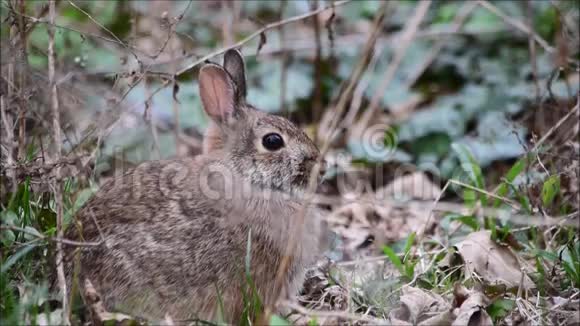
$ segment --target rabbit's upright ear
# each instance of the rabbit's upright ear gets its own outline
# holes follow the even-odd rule
[[[230,75],[234,81],[237,87],[237,96],[239,100],[245,101],[246,95],[247,93],[246,86],[245,65],[243,57],[240,51],[235,49],[229,49],[224,55],[224,67]]]
[[[234,83],[228,73],[222,68],[215,64],[207,64],[200,69],[199,76],[199,85],[200,95],[204,110],[212,120],[218,123],[228,123],[236,115],[237,103],[235,87]]]

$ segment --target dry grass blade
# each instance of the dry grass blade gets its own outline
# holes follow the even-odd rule
[[[412,87],[415,83],[421,76],[426,69],[432,64],[437,57],[448,41],[450,37],[443,37],[437,41],[431,50],[428,56],[406,81],[406,87],[408,88]],[[464,3],[462,7],[459,10],[452,23],[452,26],[449,32],[454,34],[459,32],[473,11],[477,7],[477,3],[469,1]]]
[[[574,107],[563,117],[543,135],[540,139],[534,146],[531,150],[530,152],[534,152],[538,150],[540,146],[544,145],[543,144],[554,132],[556,130],[561,126],[571,117],[578,114],[580,105],[580,93],[577,97],[577,101],[575,107]]]
[[[432,2],[429,0],[418,2],[413,15],[407,23],[401,37],[401,44],[397,47],[393,59],[385,71],[383,78],[372,97],[369,106],[361,120],[356,128],[355,132],[362,132],[367,127],[379,106],[381,100],[384,96],[385,92],[393,79],[397,70],[403,59],[407,50],[413,41],[418,30],[419,26],[425,17]]]
[[[527,26],[523,23],[509,16],[502,12],[499,8],[487,1],[483,0],[478,0],[478,4],[485,8],[502,19],[508,24],[514,27],[527,35],[531,36],[534,40],[548,52],[550,53],[554,52],[554,48],[549,45],[547,41],[546,41]]]
[[[336,129],[339,123],[339,120],[346,108],[347,94],[348,92],[352,93],[360,77],[368,64],[373,49],[385,16],[386,7],[388,2],[384,2],[374,19],[373,28],[365,46],[363,55],[352,76],[347,87],[347,91],[343,92],[337,108],[335,112],[335,122],[330,130]],[[286,249],[286,254],[280,263],[276,277],[275,285],[276,289],[281,287],[289,266],[291,254],[295,249],[297,237],[291,237]],[[319,160],[310,175],[308,188],[306,194],[313,194],[320,171],[321,160],[329,148],[332,137],[328,137],[322,147]],[[309,196],[303,210],[298,213],[299,220],[296,224],[302,226],[305,217],[307,206],[312,203],[313,196]],[[266,307],[264,315],[267,319],[273,307]],[[290,230],[295,232],[298,230]]]
[[[99,246],[105,241],[103,240],[96,242],[80,242],[72,240],[56,237],[58,238],[52,238],[46,237],[41,234],[23,228],[12,226],[0,226],[0,230],[10,230],[24,233],[32,236],[39,240],[47,240],[52,241],[56,243],[63,244],[80,247],[92,247]]]
[[[61,143],[61,132],[58,93],[55,75],[55,67],[54,34],[54,26],[56,11],[56,0],[49,0],[49,19],[51,24],[48,28],[49,39],[48,52],[48,73],[51,98],[51,104],[53,119],[53,139],[55,148],[53,161],[57,162],[60,158],[62,152]],[[61,292],[63,313],[62,318],[63,325],[70,325],[69,316],[69,307],[67,297],[67,288],[64,271],[63,262],[63,254],[62,243],[57,242],[56,247],[56,264],[58,284]],[[53,183],[53,189],[55,197],[55,202],[57,213],[56,223],[57,231],[57,237],[62,238],[64,234],[63,225],[63,217],[64,213],[63,206],[63,198],[61,181],[59,179],[57,170],[57,177]]]
[[[372,31],[368,38],[364,48],[362,56],[349,78],[346,86],[342,92],[332,112],[332,116],[328,128],[329,132],[321,150],[322,156],[324,156],[328,150],[335,133],[339,125],[344,112],[350,99],[368,66],[370,62],[377,40],[380,34],[380,28],[385,18],[387,7],[387,3],[384,3],[379,9],[378,14],[375,18]]]
[[[308,309],[294,303],[285,301],[280,304],[301,314],[311,317],[330,318],[335,318],[331,321],[340,320],[346,320],[355,322],[360,321],[366,322],[378,325],[386,323],[386,321],[384,320],[365,315],[354,314],[342,311],[320,311]]]
[[[0,116],[5,136],[6,150],[5,148],[6,154],[1,155],[6,158],[6,163],[10,166],[14,165],[14,159],[13,155],[14,145],[14,131],[10,120],[7,116],[6,109],[6,105],[4,95],[0,96]],[[7,170],[6,173],[8,177],[12,180],[12,193],[16,192],[17,185],[16,180],[16,172]],[[5,150],[2,147],[0,150]]]

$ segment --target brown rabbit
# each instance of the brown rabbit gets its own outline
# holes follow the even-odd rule
[[[261,112],[245,103],[246,85],[243,58],[237,50],[229,50],[224,57],[224,66],[207,64],[201,68],[199,75],[200,94],[204,109],[211,119],[204,142],[204,154],[191,159],[146,162],[106,183],[77,215],[77,227],[70,226],[67,236],[85,241],[104,240],[102,246],[78,249],[79,256],[74,254],[76,248],[68,247],[66,265],[68,279],[90,280],[101,295],[108,309],[157,320],[168,314],[175,320],[198,318],[212,321],[222,316],[229,322],[239,322],[244,310],[244,296],[250,293],[245,270],[249,266],[250,278],[263,305],[274,304],[280,297],[296,294],[302,285],[305,267],[312,263],[320,248],[320,220],[315,209],[304,205],[297,195],[307,187],[310,172],[321,155],[313,142],[298,128],[286,119]],[[276,275],[290,239],[298,236],[282,288],[275,287]],[[302,224],[299,216],[306,212]],[[76,266],[80,267],[79,273],[74,272]]]

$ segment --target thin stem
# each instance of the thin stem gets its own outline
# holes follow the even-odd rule
[[[53,120],[53,130],[54,152],[53,159],[56,163],[60,158],[62,150],[61,145],[61,134],[58,92],[56,83],[55,72],[54,29],[53,25],[55,21],[56,11],[56,0],[49,0],[49,18],[50,24],[47,29],[49,37],[48,52],[48,73],[51,98],[51,104]],[[63,264],[63,251],[61,242],[57,242],[56,247],[56,261],[57,277],[62,299],[62,323],[65,325],[70,325],[69,314],[70,312],[67,297],[68,293]],[[57,176],[53,182],[56,209],[57,213],[56,221],[57,233],[57,238],[63,238],[64,233],[63,226],[63,206],[62,185],[59,176],[59,172],[57,169]]]
[[[284,20],[268,24],[251,34],[242,40],[230,46],[219,49],[204,56],[183,68],[178,71],[176,75],[180,75],[189,71],[198,65],[218,55],[222,54],[231,49],[239,48],[245,44],[269,30],[284,25],[309,18],[322,12],[331,9],[335,7],[341,6],[352,1],[353,0],[342,0],[344,1],[339,1],[333,4],[333,6],[324,7],[301,15],[294,16]]]

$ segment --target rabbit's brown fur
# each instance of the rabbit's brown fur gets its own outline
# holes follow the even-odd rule
[[[251,278],[263,304],[274,304],[280,297],[296,294],[301,286],[305,267],[312,262],[320,247],[320,221],[315,210],[304,206],[296,194],[305,189],[311,170],[319,156],[319,151],[310,139],[288,120],[258,111],[245,103],[245,81],[243,60],[238,51],[230,51],[225,54],[224,68],[212,64],[204,66],[200,72],[200,91],[204,108],[212,120],[204,141],[204,154],[191,159],[146,162],[106,183],[77,215],[77,227],[69,227],[67,237],[97,242],[104,237],[103,246],[80,249],[80,275],[74,275],[74,248],[68,248],[66,266],[69,279],[76,278],[81,281],[88,278],[102,296],[108,309],[129,313],[148,318],[160,319],[167,313],[175,320],[192,318],[213,319],[218,317],[219,297],[223,302],[226,321],[238,322],[244,308],[243,289],[247,286],[245,275],[248,239],[251,239],[250,262]],[[283,288],[275,288],[275,277],[292,236],[297,236]],[[273,132],[281,134],[285,143],[279,151],[269,151],[261,145],[262,136]],[[305,211],[304,224],[298,222]]]

